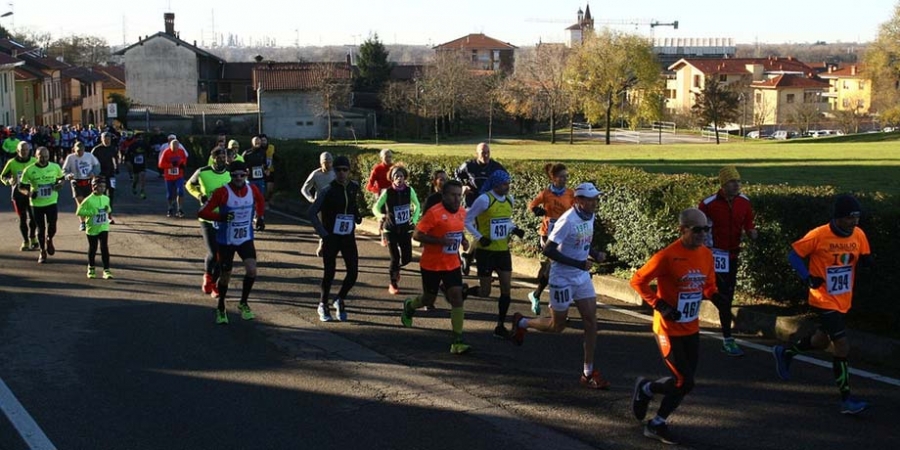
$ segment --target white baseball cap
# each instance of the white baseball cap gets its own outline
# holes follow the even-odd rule
[[[586,182],[578,185],[575,190],[575,197],[582,197],[595,198],[601,195],[603,193],[595,187],[593,183]]]
[[[168,135],[167,139],[169,140],[173,140],[177,139],[177,136],[173,134],[169,134],[171,135]]]

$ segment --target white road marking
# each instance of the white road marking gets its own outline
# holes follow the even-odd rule
[[[55,450],[56,448],[18,400],[2,379],[0,379],[0,408],[9,421],[19,434],[30,450]]]

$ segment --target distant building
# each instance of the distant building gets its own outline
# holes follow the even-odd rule
[[[2,120],[4,125],[13,125],[17,123],[18,119],[16,105],[15,84],[15,72],[16,68],[24,64],[24,62],[10,56],[4,54],[0,54],[0,120]]]
[[[872,102],[872,81],[865,72],[865,65],[851,65],[846,67],[838,68],[832,65],[828,67],[827,71],[818,75],[829,83],[828,93],[824,94],[828,101],[830,111],[847,111],[854,110],[860,114],[866,114],[871,112]]]
[[[577,12],[577,22],[565,29],[568,33],[566,45],[571,48],[582,44],[586,35],[594,30],[594,20],[591,14],[589,5],[586,5],[584,12],[580,8]]]
[[[447,52],[457,52],[471,62],[471,69],[485,71],[502,71],[508,73],[513,71],[515,63],[515,51],[518,47],[480,33],[472,34],[435,46],[434,50],[438,53]]]

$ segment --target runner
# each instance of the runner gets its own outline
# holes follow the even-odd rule
[[[723,338],[722,352],[729,356],[739,357],[745,355],[732,336],[732,324],[733,320],[732,307],[736,283],[736,275],[739,262],[738,258],[740,250],[741,238],[744,233],[754,241],[758,234],[754,224],[754,215],[749,198],[741,193],[741,178],[735,166],[725,166],[718,172],[721,188],[716,194],[701,201],[698,208],[706,214],[712,228],[711,241],[706,243],[713,251],[716,275],[716,282],[722,303],[716,304],[718,310]]]
[[[381,195],[382,190],[387,189],[392,183],[390,176],[390,170],[393,164],[392,159],[392,150],[383,148],[380,152],[380,162],[373,167],[368,179],[366,186],[366,190],[377,196]],[[381,238],[381,246],[388,246],[387,232],[384,228],[384,220],[379,221],[379,227]]]
[[[654,255],[631,279],[631,285],[648,304],[654,308],[653,331],[662,356],[673,376],[651,381],[639,376],[635,383],[632,401],[632,410],[636,419],[643,421],[654,394],[664,394],[656,416],[645,424],[643,434],[667,444],[677,444],[668,428],[666,420],[695,385],[695,375],[699,358],[699,312],[702,299],[719,297],[716,287],[712,251],[703,245],[711,228],[703,211],[690,207],[679,214],[679,239]],[[655,279],[658,288],[654,291],[649,284]]]
[[[118,152],[112,144],[112,134],[109,132],[103,132],[100,137],[101,144],[93,148],[91,152],[97,159],[100,164],[100,175],[104,176],[107,182],[107,195],[110,201],[110,207],[112,207],[115,197],[116,185],[116,175],[119,171],[118,162]],[[108,216],[109,224],[115,224],[115,220],[111,212]],[[90,147],[86,142],[85,147]]]
[[[160,169],[163,173],[166,184],[167,200],[168,204],[167,217],[174,217],[183,218],[184,176],[185,169],[188,161],[188,155],[186,151],[176,139],[173,139],[160,155],[159,162]]]
[[[372,209],[375,216],[384,226],[388,240],[388,247],[391,261],[389,270],[390,278],[388,290],[394,296],[399,293],[400,270],[412,260],[412,251],[411,234],[421,214],[421,207],[414,189],[407,184],[408,170],[401,164],[391,166],[390,176],[393,182],[388,188],[384,189]]]
[[[266,189],[265,174],[268,169],[268,165],[265,150],[262,146],[262,141],[259,136],[254,136],[251,141],[252,147],[242,154],[244,162],[247,164],[249,171],[248,183],[255,185],[264,196],[266,195]],[[256,231],[262,231],[265,229],[265,223],[264,216],[261,214],[256,217]]]
[[[522,345],[528,327],[544,332],[560,333],[566,328],[569,308],[574,301],[584,324],[583,367],[580,383],[592,389],[609,389],[610,384],[594,367],[595,351],[597,335],[596,294],[592,283],[590,270],[595,262],[602,262],[606,257],[605,253],[592,249],[593,227],[598,198],[601,194],[592,183],[581,183],[574,192],[574,205],[561,215],[546,240],[542,253],[552,261],[549,275],[553,282],[550,286],[550,318],[525,319],[520,313],[515,313],[512,320],[512,339],[516,345]]]
[[[109,223],[109,215],[112,211],[109,199],[105,194],[106,184],[104,176],[98,176],[92,179],[92,193],[77,206],[77,215],[84,218],[87,224],[86,232],[88,243],[88,257],[87,278],[92,279],[96,278],[95,265],[96,254],[99,245],[103,267],[103,279],[110,279],[114,278],[110,269],[110,255],[108,245]]]
[[[833,344],[833,372],[841,397],[840,412],[844,414],[856,414],[868,408],[868,402],[851,397],[849,359],[850,344],[846,332],[845,317],[852,305],[852,298],[857,267],[872,267],[873,259],[866,235],[858,226],[861,210],[859,202],[852,195],[838,195],[835,200],[832,221],[812,230],[799,240],[793,243],[789,255],[791,265],[809,287],[808,303],[818,317],[819,327],[816,331],[801,338],[789,347],[777,345],[772,348],[779,377],[784,380],[790,380],[790,365],[794,356],[813,349],[824,349]],[[809,262],[809,268],[804,261],[806,257]]]
[[[333,302],[339,321],[347,321],[345,301],[358,276],[358,250],[355,238],[355,226],[362,222],[357,202],[361,187],[356,182],[349,179],[350,163],[346,156],[339,156],[334,159],[334,169],[335,179],[322,190],[318,192],[315,201],[308,210],[308,217],[317,233],[323,241],[322,255],[324,267],[319,304],[317,310],[320,321],[328,322],[333,320],[327,302],[335,275],[337,254],[341,253],[346,269],[346,274],[339,292]],[[318,216],[321,212],[321,222]]]
[[[478,267],[479,286],[469,288],[468,294],[488,298],[491,292],[492,274],[497,273],[500,285],[500,295],[498,299],[498,309],[497,324],[494,330],[494,337],[506,339],[510,334],[504,325],[511,300],[510,294],[511,288],[512,258],[509,249],[509,240],[511,235],[516,235],[521,239],[524,235],[524,231],[516,228],[511,219],[514,200],[509,192],[510,176],[505,170],[498,170],[493,173],[482,188],[483,192],[473,203],[467,211],[465,225],[466,229],[480,245],[475,254],[479,262]]]
[[[540,192],[536,198],[531,201],[528,208],[538,217],[543,217],[539,231],[540,239],[540,246],[542,250],[546,245],[547,239],[560,216],[572,207],[574,200],[574,191],[566,187],[568,178],[568,174],[566,166],[560,163],[547,163],[544,168],[551,182],[547,189]],[[540,296],[549,283],[549,276],[551,263],[550,259],[542,255],[540,268],[537,277],[538,287],[527,295],[532,305],[531,311],[535,314],[540,314]]]
[[[17,149],[16,157],[8,160],[0,173],[0,180],[6,185],[11,187],[11,200],[18,218],[19,228],[23,241],[20,250],[26,251],[38,248],[38,240],[36,236],[37,225],[34,214],[29,204],[29,197],[19,190],[19,184],[26,168],[36,163],[37,159],[30,155],[31,147],[27,142],[19,142]]]
[[[76,205],[76,209],[87,196],[91,195],[91,178],[100,174],[100,162],[93,154],[85,152],[85,145],[79,141],[74,144],[74,152],[68,155],[65,160],[62,168],[66,178],[71,183],[72,193]],[[76,215],[79,220],[79,231],[85,231],[86,225],[84,218]]]
[[[53,244],[53,238],[56,234],[58,213],[57,205],[58,199],[58,192],[62,185],[64,177],[61,167],[57,164],[49,161],[50,153],[46,147],[39,147],[36,153],[38,161],[24,170],[18,187],[20,192],[30,198],[30,204],[36,221],[40,254],[37,263],[46,263],[47,257],[55,254],[55,248]]]
[[[490,146],[483,142],[476,145],[475,158],[464,163],[456,170],[455,176],[463,185],[463,193],[466,207],[470,209],[477,197],[483,192],[482,187],[488,179],[491,174],[498,170],[506,170],[501,164],[491,158]],[[469,276],[471,265],[478,245],[477,238],[463,255],[462,270],[464,275]]]
[[[463,341],[464,313],[463,284],[458,254],[460,246],[466,248],[469,244],[464,235],[466,211],[461,208],[462,186],[459,181],[451,180],[444,184],[442,189],[443,199],[441,203],[427,210],[413,233],[413,238],[423,243],[424,249],[419,264],[422,281],[423,293],[419,296],[405,300],[401,317],[401,322],[404,327],[411,327],[416,309],[433,306],[441,285],[445,286],[445,296],[451,305],[451,317],[452,340],[450,350],[451,354],[463,354],[471,350],[471,346]]]
[[[219,223],[217,234],[218,251],[217,258],[220,273],[217,284],[218,294],[218,303],[215,318],[217,324],[228,324],[225,301],[233,265],[235,252],[241,257],[245,270],[240,301],[238,307],[243,320],[253,320],[255,316],[248,303],[248,298],[257,276],[256,251],[253,239],[252,219],[254,214],[261,215],[264,204],[262,193],[253,185],[246,182],[248,174],[247,165],[243,162],[236,161],[229,164],[230,180],[227,184],[215,190],[197,215],[201,218]]]
[[[437,169],[432,174],[432,178],[431,183],[432,193],[427,197],[423,211],[426,211],[432,207],[442,202],[443,194],[443,186],[447,180],[447,174],[445,170],[441,169]]]
[[[333,159],[332,155],[328,152],[322,152],[319,157],[320,163],[320,168],[311,172],[301,188],[301,192],[304,197],[311,204],[315,203],[316,198],[319,193],[334,180]],[[316,256],[321,258],[323,241],[320,237],[316,251]]]
[[[223,148],[217,148],[212,151],[213,165],[203,167],[195,171],[186,184],[187,191],[200,202],[201,207],[208,202],[210,196],[213,192],[231,181],[231,176],[228,170],[229,159],[227,151]],[[214,221],[199,218],[200,229],[207,249],[205,261],[203,280],[201,288],[205,294],[218,298],[216,283],[219,277],[219,268],[215,258],[218,251],[217,231],[218,223]]]
[[[132,182],[132,192],[135,196],[139,194],[141,199],[146,199],[145,189],[146,183],[146,162],[150,155],[150,148],[144,138],[144,133],[137,133],[131,145],[127,148],[126,159],[131,168],[130,170],[133,175]]]

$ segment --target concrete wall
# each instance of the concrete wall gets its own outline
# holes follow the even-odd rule
[[[324,139],[327,134],[327,119],[319,115],[320,109],[316,93],[296,91],[281,91],[267,92],[263,91],[260,100],[260,108],[262,112],[263,131],[270,137],[282,139]]]
[[[198,103],[198,82],[199,78],[197,56],[194,52],[165,38],[157,37],[145,41],[125,53],[126,87],[126,95],[136,102],[154,105],[177,103]]]
[[[14,125],[19,122],[16,109],[15,81],[14,70],[6,70],[0,71],[0,122],[4,125]]]

